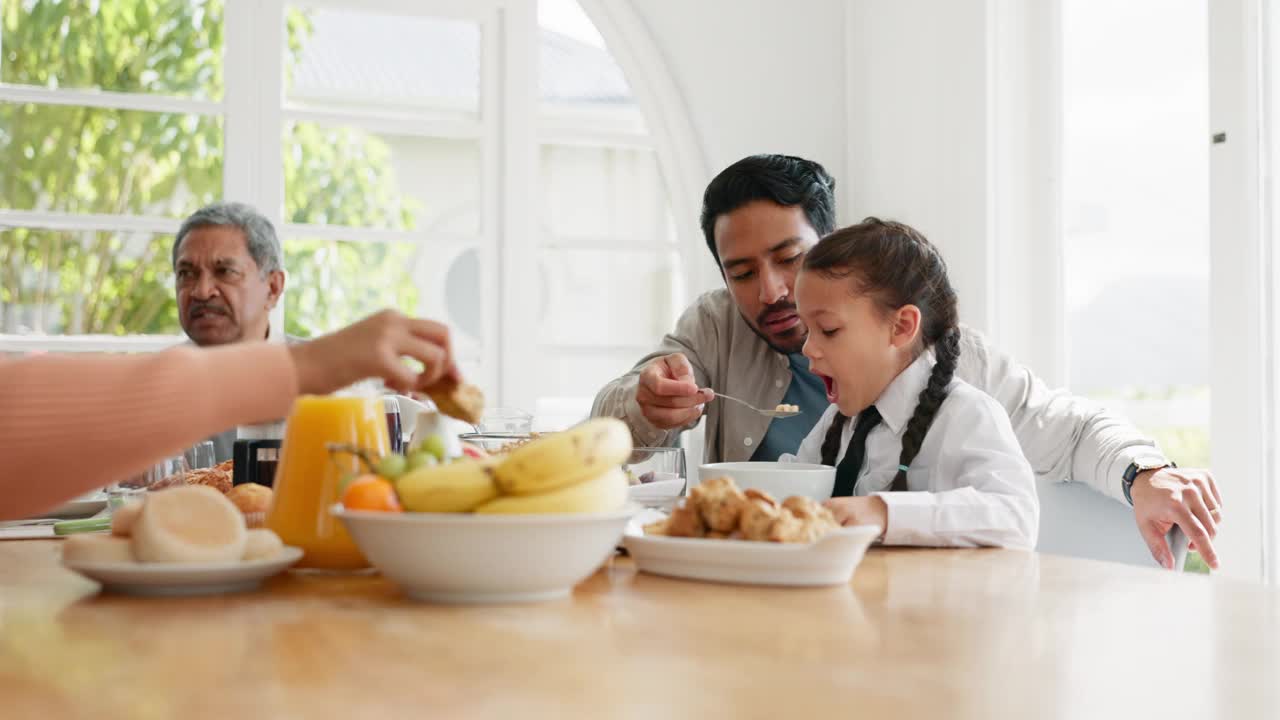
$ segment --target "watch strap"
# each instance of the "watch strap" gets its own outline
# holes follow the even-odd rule
[[[1125,470],[1122,476],[1122,486],[1124,497],[1132,507],[1133,501],[1131,493],[1133,484],[1136,479],[1137,474],[1144,471],[1178,466],[1173,461],[1161,459],[1163,460],[1145,461],[1135,461],[1130,463]]]

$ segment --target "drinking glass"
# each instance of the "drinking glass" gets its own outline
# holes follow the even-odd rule
[[[635,501],[647,507],[670,509],[687,488],[687,480],[684,449],[676,447],[636,447],[623,467],[632,485],[630,496]]]
[[[533,415],[520,409],[499,407],[487,409],[483,412],[477,431],[481,433],[530,433],[532,428]]]
[[[217,464],[215,456],[214,445],[212,441],[203,441],[193,444],[184,454],[189,469],[194,470],[214,467]]]
[[[382,401],[387,423],[390,447],[391,453],[401,453],[403,449],[404,438],[402,418],[399,403],[396,397],[392,395],[383,395]]]
[[[138,497],[149,490],[181,485],[185,484],[185,477],[190,469],[185,453],[160,459],[149,468],[132,477],[112,483],[106,487],[108,507],[114,509]]]

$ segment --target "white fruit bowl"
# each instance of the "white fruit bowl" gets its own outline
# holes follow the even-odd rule
[[[482,604],[528,602],[567,597],[578,583],[589,577],[614,553],[630,517],[639,509],[634,507],[607,513],[527,515],[484,515],[436,513],[388,513],[348,510],[336,504],[330,511],[342,521],[367,560],[414,599],[447,604]]]
[[[740,489],[755,489],[769,493],[780,501],[794,495],[806,496],[820,502],[830,498],[833,492],[836,472],[834,467],[817,464],[786,462],[726,462],[705,464],[699,466],[699,482],[715,477],[728,475]]]

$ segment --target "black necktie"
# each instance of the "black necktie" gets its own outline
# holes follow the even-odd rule
[[[861,468],[865,459],[867,435],[881,420],[881,416],[874,404],[860,413],[848,447],[842,460],[838,463],[833,497],[847,497],[852,495]]]

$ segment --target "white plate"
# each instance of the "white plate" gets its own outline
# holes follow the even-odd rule
[[[682,478],[674,478],[675,479],[662,480],[631,486],[628,491],[629,500],[644,507],[670,510],[685,490],[686,480]]]
[[[101,583],[105,590],[132,595],[175,596],[217,594],[250,590],[259,586],[263,580],[284,570],[302,557],[303,550],[287,545],[277,557],[264,560],[200,564],[170,563],[63,563],[66,567]]]
[[[48,512],[41,513],[40,517],[67,519],[83,518],[93,516],[107,506],[107,498],[105,493],[98,491],[74,499]]]
[[[731,540],[714,540],[628,534],[622,542],[640,571],[679,578],[743,584],[794,586],[822,586],[848,583],[867,548],[881,532],[877,526],[852,526],[832,531],[813,544],[795,544]]]

